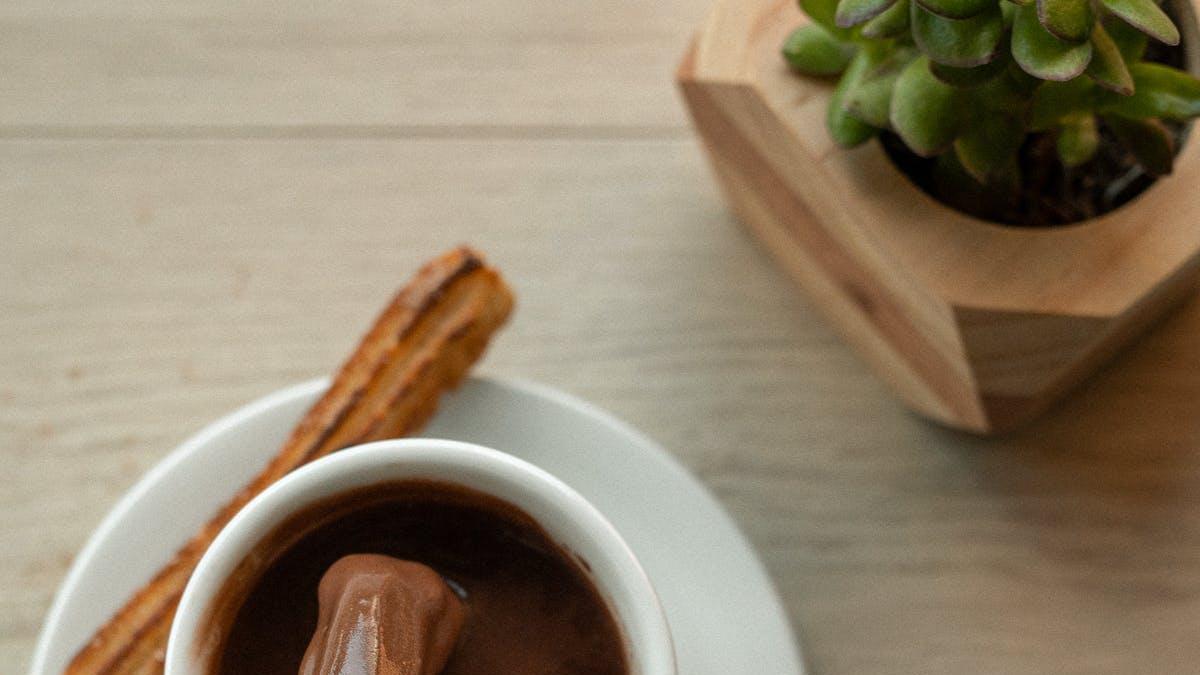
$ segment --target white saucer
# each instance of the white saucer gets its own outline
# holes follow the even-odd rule
[[[475,442],[511,453],[549,471],[584,495],[614,524],[640,559],[662,599],[675,641],[680,675],[726,675],[752,670],[757,675],[802,675],[803,670],[788,619],[769,579],[747,540],[706,489],[662,448],[608,414],[576,398],[542,386],[493,378],[473,378],[446,400],[424,436]],[[79,645],[135,590],[143,585],[190,534],[274,453],[300,417],[325,388],[326,380],[316,380],[271,394],[212,424],[181,445],[134,486],[110,512],[77,557],[48,614],[33,658],[32,675],[58,675]]]

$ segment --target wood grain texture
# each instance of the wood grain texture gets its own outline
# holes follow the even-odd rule
[[[663,82],[678,55],[678,43],[704,15],[703,0],[560,2],[554,0],[409,2],[362,0],[332,4],[320,3],[170,0],[160,3],[9,0],[0,7],[0,123],[26,133],[54,136],[78,134],[81,128],[104,134],[171,133],[182,129],[201,134],[272,133],[279,125],[314,134],[338,134],[365,127],[378,134],[409,133],[443,134],[456,127],[495,132],[510,126],[526,128],[683,128],[684,116]]]
[[[174,85],[179,103],[124,97],[140,85],[112,84],[116,103],[55,112],[38,100],[105,100],[93,73],[137,70],[120,56],[138,45],[97,47],[77,72],[44,66],[60,83],[0,78],[0,116],[23,125],[51,120],[67,139],[22,139],[31,129],[0,125],[0,130],[0,331],[0,663],[4,672],[23,672],[44,612],[69,563],[101,516],[139,476],[201,425],[255,397],[334,369],[392,290],[429,254],[465,240],[481,247],[519,291],[519,311],[489,352],[483,370],[540,380],[603,405],[665,445],[709,484],[758,548],[780,589],[815,675],[1191,674],[1200,656],[1200,367],[1200,305],[1194,301],[1034,427],[1008,438],[985,442],[931,426],[904,412],[721,204],[697,144],[677,133],[593,126],[597,119],[638,111],[684,123],[668,73],[708,1],[681,8],[673,3],[613,4],[611,23],[667,27],[653,37],[655,58],[640,59],[594,100],[613,110],[580,111],[576,131],[511,126],[483,134],[449,125],[417,139],[353,126],[343,137],[321,139],[266,116],[228,119],[230,141],[194,131],[203,97]],[[3,64],[67,51],[11,42],[15,25],[84,34],[95,3],[8,3],[0,6]],[[206,30],[186,12],[238,18],[250,12],[233,3],[158,3],[161,13],[123,1],[104,4],[147,15],[142,35],[188,42]],[[544,95],[521,88],[505,103],[514,126],[545,118]],[[573,3],[556,28],[586,37],[600,9]],[[475,3],[500,34],[521,35],[495,3]],[[159,133],[110,134],[125,114],[162,127]],[[597,60],[622,63],[621,44],[593,40]],[[386,110],[360,89],[346,94],[346,108]],[[296,62],[316,75],[283,74],[315,88],[325,64]],[[220,94],[203,70],[176,79]],[[478,77],[484,88],[511,81],[491,71]],[[393,9],[358,4],[361,21]],[[557,52],[550,51],[537,75],[549,79]],[[519,22],[524,4],[503,3]]]
[[[1200,143],[1188,143],[1180,150],[1175,173],[1120,210],[1075,226],[1047,229],[996,227],[934,202],[894,168],[877,142],[848,151],[835,147],[824,124],[832,83],[795,75],[777,53],[788,33],[806,20],[789,0],[719,0],[678,69],[681,88],[731,206],[776,255],[832,322],[906,402],[925,415],[955,427],[982,432],[1005,430],[1033,418],[1195,288],[1200,269],[1200,199],[1193,187],[1200,178]]]

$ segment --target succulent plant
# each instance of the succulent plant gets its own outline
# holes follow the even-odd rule
[[[1018,176],[1017,152],[1030,134],[1052,134],[1059,159],[1065,167],[1077,167],[1094,157],[1101,142],[1100,125],[1122,142],[1150,175],[1169,174],[1175,153],[1175,137],[1163,120],[1186,121],[1200,115],[1200,81],[1182,70],[1144,60],[1149,39],[1176,46],[1181,36],[1173,20],[1152,0],[800,0],[800,7],[812,20],[789,35],[782,52],[793,68],[805,74],[839,78],[830,103],[827,120],[830,133],[839,144],[850,147],[863,143],[885,128],[895,133],[916,155],[951,159],[981,184],[1011,181]]]

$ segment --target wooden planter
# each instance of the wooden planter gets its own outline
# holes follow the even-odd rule
[[[743,223],[760,237],[833,324],[907,404],[924,415],[951,426],[983,433],[1007,429],[1037,415],[1194,288],[1200,267],[1200,146],[1193,140],[1181,151],[1174,175],[1159,182],[1128,206],[1101,218],[1074,226],[1033,230],[992,225],[951,210],[924,194],[893,167],[877,141],[847,152],[834,144],[823,125],[830,89],[826,82],[799,77],[788,70],[778,51],[786,35],[805,20],[793,0],[721,0],[688,51],[677,74],[683,94],[728,201]]]

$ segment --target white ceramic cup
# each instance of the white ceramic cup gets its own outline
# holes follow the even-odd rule
[[[632,675],[676,675],[676,667],[668,624],[649,579],[631,551],[611,524],[583,497],[555,477],[525,461],[482,446],[446,440],[406,439],[378,442],[344,450],[300,468],[277,482],[245,506],[219,534],[199,563],[184,592],[169,636],[164,675],[205,675],[206,664],[201,643],[207,609],[232,572],[267,534],[296,512],[332,496],[374,484],[410,479],[428,479],[474,489],[516,506],[537,521],[555,542],[587,562],[592,580],[614,614],[623,636]]]

